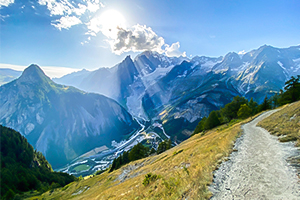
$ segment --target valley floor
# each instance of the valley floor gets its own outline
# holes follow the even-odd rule
[[[280,199],[300,199],[300,182],[295,169],[285,160],[293,153],[299,153],[293,143],[280,143],[276,136],[272,136],[269,132],[262,128],[256,126],[258,122],[279,110],[272,110],[261,115],[252,121],[244,125],[243,126],[244,135],[236,141],[236,150],[231,156],[229,161],[222,163],[221,167],[215,173],[214,183],[211,187],[211,191],[215,194],[212,199]]]

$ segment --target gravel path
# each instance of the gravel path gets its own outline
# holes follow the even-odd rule
[[[230,157],[229,161],[222,163],[219,169],[214,174],[214,182],[210,189],[214,195],[211,199],[215,200],[238,199],[266,199],[275,200],[279,199],[286,200],[300,199],[300,184],[299,179],[296,175],[296,171],[285,160],[290,156],[291,152],[295,152],[295,148],[292,143],[280,143],[275,136],[270,135],[265,129],[255,126],[259,121],[267,117],[276,111],[272,110],[263,114],[252,121],[252,122],[243,125],[244,135],[237,140],[235,147],[238,151],[233,153]]]

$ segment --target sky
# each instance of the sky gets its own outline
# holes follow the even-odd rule
[[[245,52],[256,49],[265,44],[281,48],[300,45],[300,0],[292,0],[179,0],[66,0],[0,0],[0,67],[15,66],[20,69],[35,63],[43,67],[53,68],[65,73],[85,68],[92,70],[101,67],[111,67],[120,62],[129,54],[133,58],[138,54],[147,50],[155,51],[170,56],[183,56],[192,57],[197,55],[212,56],[216,57],[225,55],[229,52]]]

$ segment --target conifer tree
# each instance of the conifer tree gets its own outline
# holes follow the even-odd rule
[[[300,100],[300,74],[299,76],[298,74],[296,79],[293,75],[291,78],[291,79],[286,82],[285,83],[286,86],[284,87],[285,91],[286,92],[281,93],[281,99],[280,97],[279,102],[282,106],[283,105],[287,103],[290,103],[295,101]]]
[[[220,123],[220,122],[218,118],[217,113],[216,111],[212,111],[209,115],[209,116],[206,121],[204,126],[205,130],[208,130],[213,128],[221,124]]]
[[[253,100],[253,97],[252,97],[249,102],[248,105],[252,112],[251,114],[254,115],[258,112],[257,111],[258,103]]]
[[[251,116],[252,111],[250,107],[249,109],[249,106],[245,104],[241,105],[241,106],[237,114],[240,119],[245,119],[250,116]]]
[[[196,134],[203,131],[204,129],[204,125],[207,118],[205,117],[203,117],[196,127],[193,133],[194,134]]]
[[[271,106],[268,100],[267,96],[266,95],[263,102],[261,105],[260,104],[258,109],[259,111],[260,112],[266,110],[271,109]]]

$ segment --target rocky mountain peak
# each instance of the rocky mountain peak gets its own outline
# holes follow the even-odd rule
[[[154,57],[154,55],[158,54],[157,53],[153,51],[148,51],[150,50],[146,51],[145,51],[136,56],[135,60],[142,56],[146,56],[147,58]]]
[[[47,76],[45,74],[41,68],[37,65],[36,64],[32,64],[24,70],[21,76],[18,80],[18,81],[23,82],[33,83],[44,82],[48,82],[52,80]]]
[[[36,64],[32,64],[24,70],[22,76],[35,73],[37,74],[41,74],[45,75],[41,68]]]
[[[129,63],[133,62],[130,55],[126,56],[126,57],[122,62],[122,63],[126,63],[131,62]]]
[[[224,58],[224,62],[225,61],[233,62],[232,61],[234,62],[235,61],[240,61],[240,57],[237,53],[233,52],[229,52],[231,53],[226,54]]]

